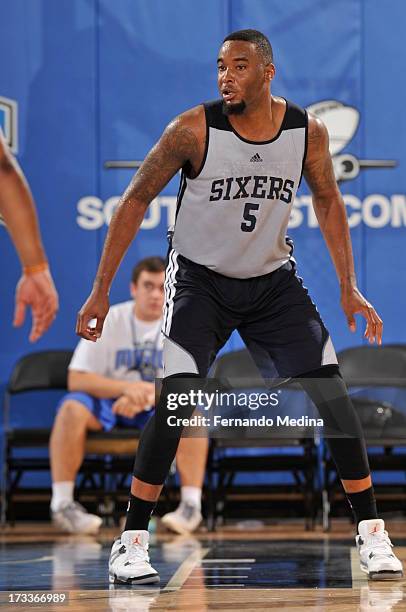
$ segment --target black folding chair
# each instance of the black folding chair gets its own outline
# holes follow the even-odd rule
[[[49,463],[47,459],[35,458],[23,458],[13,457],[13,450],[17,448],[46,446],[49,438],[49,429],[41,428],[10,428],[10,414],[12,397],[25,392],[51,390],[66,390],[67,369],[72,356],[72,350],[56,350],[32,353],[21,358],[14,367],[4,395],[4,443],[3,474],[1,490],[1,521],[3,525],[6,520],[7,502],[12,508],[13,502],[13,495],[24,472],[29,469],[34,470],[49,469]]]
[[[305,508],[306,528],[313,528],[316,504],[315,489],[314,485],[317,463],[317,456],[314,438],[307,428],[292,428],[292,437],[276,438],[273,430],[267,438],[261,431],[261,438],[253,439],[251,431],[230,432],[230,437],[216,437],[211,439],[208,467],[209,489],[209,524],[214,530],[220,514],[224,519],[228,492],[232,486],[237,473],[251,473],[259,471],[280,472],[288,472],[293,475],[295,484],[283,488],[282,492],[274,493],[275,499],[282,500],[302,500]],[[212,373],[214,379],[228,390],[248,389],[252,388],[265,390],[265,383],[247,349],[224,354],[215,363]],[[302,453],[278,453],[276,448],[302,448]],[[244,451],[249,448],[266,449],[266,453],[261,452],[256,456],[248,456]],[[225,451],[233,448],[233,456],[228,455]],[[296,390],[300,388],[294,383],[289,386]],[[217,475],[217,486],[214,485]]]
[[[4,443],[3,476],[1,486],[1,521],[4,525],[7,516],[14,520],[14,497],[25,471],[49,471],[49,457],[19,457],[14,454],[15,449],[48,448],[50,428],[18,428],[10,426],[10,415],[12,398],[18,394],[35,391],[67,390],[67,370],[73,354],[71,350],[52,350],[33,353],[22,357],[14,367],[5,393],[4,404]],[[125,481],[132,470],[133,461],[140,433],[137,429],[115,429],[110,432],[89,432],[86,441],[86,456],[80,470],[80,481],[77,489],[78,495],[88,485],[98,491],[98,500],[107,507],[106,516],[115,516],[114,501],[118,490],[124,489],[126,498],[129,493]],[[109,476],[109,486],[106,485],[106,476]]]
[[[371,471],[405,471],[404,454],[395,454],[395,448],[406,447],[406,413],[392,403],[385,400],[373,399],[363,396],[361,391],[351,397],[362,424],[367,446]],[[372,346],[368,345],[346,349],[338,354],[340,369],[350,391],[355,387],[362,388],[393,388],[406,389],[406,345],[394,345]],[[323,525],[325,530],[329,530],[331,505],[341,492],[341,485],[333,462],[325,446],[323,456],[324,485],[322,494],[323,504]],[[372,448],[377,449],[382,448],[382,452],[371,452]],[[405,495],[401,492],[397,495],[404,501]],[[391,492],[392,499],[396,496]],[[385,497],[383,492],[381,498]]]

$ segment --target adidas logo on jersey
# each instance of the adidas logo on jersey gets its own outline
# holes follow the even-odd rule
[[[263,160],[257,152],[252,158],[251,156],[250,162],[263,162]]]

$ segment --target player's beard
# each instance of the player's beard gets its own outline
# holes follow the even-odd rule
[[[227,104],[223,101],[222,107],[223,113],[223,114],[228,116],[233,114],[240,115],[244,112],[246,108],[246,104],[244,100],[241,100],[240,102],[233,104]]]

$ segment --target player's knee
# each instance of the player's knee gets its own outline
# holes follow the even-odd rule
[[[61,406],[58,412],[57,421],[59,425],[66,429],[70,429],[76,427],[85,427],[89,419],[90,413],[85,405],[75,400],[66,400]]]

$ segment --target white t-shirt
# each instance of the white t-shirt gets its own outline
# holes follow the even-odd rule
[[[161,332],[162,322],[161,318],[151,322],[142,321],[134,316],[134,300],[111,306],[105,321],[101,338],[96,343],[82,339],[77,346],[70,363],[69,369],[95,373],[117,380],[127,380],[131,382],[142,380],[150,381],[163,376],[162,363],[163,337]]]

